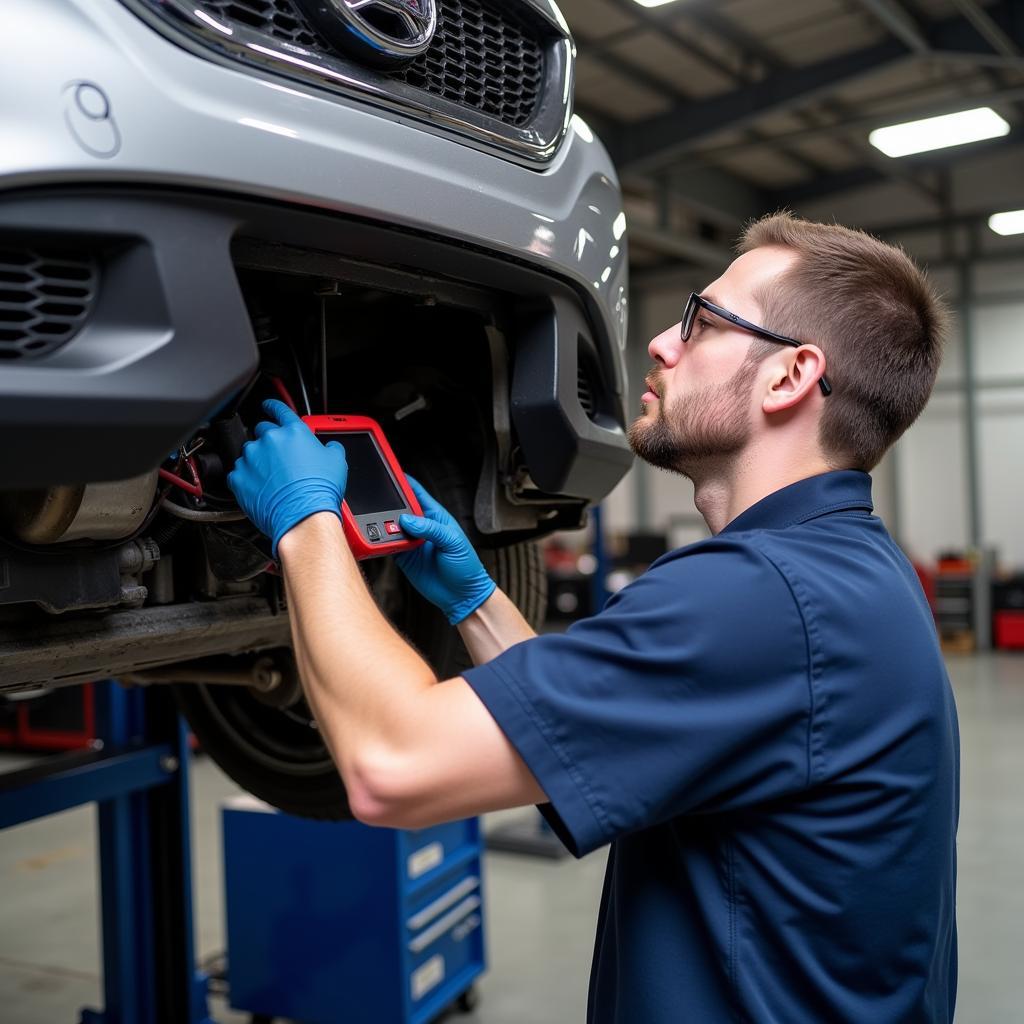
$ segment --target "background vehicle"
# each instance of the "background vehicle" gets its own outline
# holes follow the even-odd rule
[[[344,791],[302,698],[289,648],[287,608],[265,543],[238,511],[223,479],[269,396],[287,396],[303,412],[342,411],[380,420],[404,466],[461,518],[498,581],[536,624],[543,610],[543,574],[532,540],[556,528],[575,527],[628,469],[623,405],[626,292],[624,216],[608,155],[571,110],[573,46],[555,5],[544,0],[441,0],[432,29],[424,0],[381,0],[333,23],[309,0],[12,0],[4,12],[8,52],[0,81],[13,146],[0,155],[0,691],[28,690],[111,676],[142,685],[174,683],[185,715],[206,749],[242,786],[286,810],[313,815],[345,815]],[[465,655],[444,619],[412,594],[393,565],[368,562],[367,575],[385,611],[443,675],[457,671]]]

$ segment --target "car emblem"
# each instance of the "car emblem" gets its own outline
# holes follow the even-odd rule
[[[354,58],[371,65],[393,68],[411,61],[428,49],[436,29],[437,19],[436,0],[301,0],[301,4],[313,23],[328,39]]]

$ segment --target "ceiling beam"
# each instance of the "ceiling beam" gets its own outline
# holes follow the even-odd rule
[[[949,214],[941,218],[927,218],[892,222],[867,228],[872,235],[885,238],[890,238],[927,231],[933,231],[940,228],[955,228],[962,227],[985,228],[989,217],[999,210],[991,208],[986,212],[966,212]]]
[[[893,180],[876,166],[863,166],[820,177],[798,185],[769,193],[767,197],[770,204],[777,207],[796,205],[840,192],[882,183]],[[1024,142],[1024,129],[1019,128],[1002,138],[946,148],[915,156],[897,158],[904,166],[922,169],[931,169],[947,166],[955,161],[1018,147]]]
[[[833,93],[841,86],[893,66],[902,61],[932,54],[916,55],[896,38],[869,47],[836,56],[811,65],[773,72],[766,79],[699,102],[684,103],[665,113],[625,126],[613,156],[620,168],[647,170],[663,165],[721,130],[746,127],[769,114],[799,108]],[[958,55],[984,49],[985,42],[970,21],[960,14],[929,24],[925,30],[931,48],[954,52]],[[997,22],[1009,17],[1012,0],[1001,0],[989,8],[989,13]]]
[[[959,100],[911,108],[901,108],[868,115],[860,114],[843,117],[829,124],[808,127],[788,132],[765,136],[759,144],[771,146],[801,141],[812,138],[842,135],[853,132],[866,131],[885,125],[924,119],[960,111],[966,108],[1024,100],[1024,85],[991,90],[985,93],[965,95]],[[704,159],[751,149],[751,143],[747,141],[701,149],[698,154]],[[934,89],[934,84],[929,84],[928,89]]]
[[[915,53],[926,53],[930,48],[928,40],[915,20],[897,0],[859,0],[860,5],[868,10],[889,32]]]
[[[732,261],[734,255],[728,248],[690,236],[630,222],[628,230],[629,246],[650,250],[662,255],[684,262],[720,271]]]
[[[732,232],[748,220],[761,214],[768,199],[765,191],[730,173],[692,161],[668,169],[661,180],[661,184],[668,187],[672,199],[680,203],[701,219],[706,220],[721,229]],[[620,180],[625,191],[642,194],[649,193],[653,186],[649,179],[627,173]]]
[[[630,283],[633,289],[639,291],[652,291],[672,289],[682,292],[681,283],[690,280],[695,273],[693,266],[688,260],[680,264],[669,263],[649,268],[639,268],[631,273]],[[938,229],[948,226],[973,227],[984,234],[986,218],[970,217],[956,217],[947,222],[939,219],[881,228],[869,226],[865,228],[870,234],[901,244],[914,256],[914,247],[911,241],[901,236],[909,230]],[[1024,245],[1006,245],[995,249],[979,248],[968,259],[971,264],[1024,261]],[[964,264],[964,256],[923,258],[929,270]],[[724,263],[707,269],[720,270],[732,260],[733,255],[729,254]]]
[[[741,52],[751,54],[769,68],[770,73],[776,74],[789,70],[790,66],[758,38],[720,13],[706,13],[703,20],[721,36],[739,48]],[[865,161],[876,166],[882,173],[902,182],[925,197],[928,202],[938,203],[940,197],[931,184],[914,175],[912,170],[885,160],[876,150],[860,145],[848,138],[840,138],[841,143],[854,154],[859,163]],[[848,115],[848,110],[838,99],[825,97],[820,104],[823,111],[834,117],[842,117]],[[807,110],[796,110],[794,116],[806,124],[813,125],[817,123]],[[826,172],[819,167],[813,177],[817,177]]]
[[[621,151],[613,154],[620,167],[639,169],[662,165],[719,131],[745,127],[761,119],[768,114],[803,106],[820,97],[834,92],[838,85],[878,72],[881,68],[907,58],[907,52],[900,42],[892,40],[884,43],[808,66],[770,74],[766,79],[702,101],[681,105],[670,111],[631,125],[624,134]]]
[[[648,192],[655,187],[667,187],[677,201],[702,218],[731,231],[761,210],[763,197],[759,190],[732,173],[719,169],[713,170],[697,164],[683,168],[672,167],[659,174],[647,178],[634,172],[623,177],[623,187],[638,193]],[[692,35],[666,21],[665,13],[657,9],[640,8],[630,0],[616,0],[620,9],[638,21],[637,25],[612,39],[584,49],[587,56],[597,56],[617,71],[639,81],[656,92],[669,92],[680,106],[690,101],[679,89],[661,81],[616,54],[612,48],[625,38],[632,38],[636,33],[653,30],[667,36],[685,52],[712,67],[738,86],[755,77],[753,68],[735,69],[703,45]],[[686,13],[705,19],[715,19],[718,0],[690,0]],[[628,125],[618,122],[599,131],[610,152],[617,151]],[[810,175],[823,173],[822,166],[797,152],[786,153]],[[749,138],[755,141],[762,134],[753,128],[749,130]]]
[[[953,4],[971,23],[978,32],[992,47],[995,52],[1005,57],[1019,57],[1021,53],[1020,49],[1013,40],[992,17],[989,13],[978,5],[975,0],[952,0]]]
[[[934,61],[953,65],[960,64],[978,68],[1024,72],[1024,57],[962,50],[932,50],[927,56]]]

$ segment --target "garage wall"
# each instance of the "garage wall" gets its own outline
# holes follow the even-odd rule
[[[972,342],[977,432],[978,507],[981,542],[996,549],[1003,567],[1024,568],[1024,532],[1021,511],[1024,506],[1024,265],[1001,263],[976,266],[971,283],[975,295],[966,314]],[[949,347],[934,397],[920,419],[898,446],[901,522],[904,543],[914,554],[929,560],[945,548],[967,548],[971,538],[963,328],[961,321]],[[955,284],[949,290],[950,299],[959,305]]]
[[[979,460],[979,507],[983,542],[996,547],[1005,568],[1024,568],[1024,374],[1024,265],[1000,263],[978,266],[971,284],[977,295],[971,306]],[[946,352],[935,394],[918,421],[872,475],[876,510],[912,556],[929,563],[943,550],[966,548],[970,539],[969,493],[965,415],[963,333],[958,322]],[[639,525],[668,533],[680,544],[706,533],[693,504],[693,489],[687,480],[637,464],[605,504],[605,521],[610,529],[625,532]],[[681,278],[678,285],[636,295],[633,302],[630,336],[630,394],[626,409],[632,417],[638,410],[643,377],[651,362],[646,352],[647,341],[666,326],[678,321],[681,299],[692,288],[702,288],[709,282]],[[958,303],[956,273],[939,270],[932,275],[951,303]]]

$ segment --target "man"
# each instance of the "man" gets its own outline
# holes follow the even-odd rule
[[[922,274],[902,252],[859,232],[778,214],[748,227],[737,260],[701,295],[691,295],[681,321],[654,339],[643,414],[630,429],[632,448],[646,461],[689,477],[713,538],[667,554],[593,616],[561,634],[537,637],[484,571],[458,525],[424,492],[425,517],[402,522],[428,543],[399,560],[413,584],[456,624],[477,667],[442,683],[375,609],[335,516],[347,477],[342,451],[325,447],[279,402],[230,478],[240,503],[276,544],[289,594],[296,654],[309,701],[342,774],[357,818],[372,824],[416,827],[489,810],[538,802],[559,836],[577,856],[612,842],[591,978],[590,1022],[928,1022],[952,1020],[955,991],[955,833],[958,809],[958,736],[954,704],[926,602],[908,562],[871,512],[870,471],[928,400],[940,359],[946,314]]]

